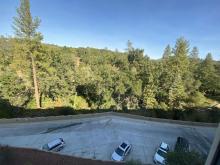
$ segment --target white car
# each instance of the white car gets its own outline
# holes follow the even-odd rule
[[[48,151],[58,152],[59,151],[65,146],[65,143],[63,139],[61,138],[57,138],[59,139],[56,139],[44,145],[43,145],[42,149]]]
[[[166,164],[166,157],[167,153],[169,150],[169,145],[163,142],[160,144],[160,146],[157,150],[154,156],[154,160],[155,164],[164,165]]]
[[[124,142],[116,148],[112,155],[112,160],[117,161],[122,161],[124,160],[126,155],[130,152],[132,147],[130,143],[128,142]]]

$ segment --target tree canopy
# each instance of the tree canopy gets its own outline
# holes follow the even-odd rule
[[[41,43],[42,35],[37,30],[40,24],[40,19],[31,17],[30,4],[29,0],[21,0],[21,3],[17,10],[17,16],[14,17],[13,28],[15,31],[15,38],[10,38],[0,37],[0,97],[9,101],[12,105],[30,108],[43,108],[59,106],[69,106],[78,109],[95,109],[100,108],[104,109],[111,108],[120,109],[157,108],[167,109],[178,108],[198,107],[207,106],[208,102],[206,97],[220,94],[220,62],[214,61],[210,52],[205,59],[199,59],[199,49],[196,47],[190,48],[190,43],[183,37],[177,39],[174,47],[168,44],[164,51],[161,59],[155,60],[149,58],[145,53],[143,49],[133,47],[132,42],[128,40],[126,52],[113,51],[105,49],[64,47],[46,44]]]
[[[152,60],[143,54],[143,50],[134,48],[124,53],[102,49],[61,47],[53,45],[41,44],[37,48],[34,53],[35,64],[37,69],[36,76],[38,81],[41,107],[62,106],[71,106],[78,109],[83,108],[89,109],[92,108],[113,108],[120,109],[124,108],[128,109],[147,108],[182,108],[206,105],[203,95],[210,94],[219,94],[219,81],[215,81],[220,77],[217,73],[220,64],[212,59],[210,54],[203,60],[195,58],[197,62],[194,61],[188,50],[189,45],[181,38],[177,43],[174,49],[173,53],[159,60]],[[34,108],[36,105],[34,100],[33,83],[31,68],[31,63],[28,55],[24,53],[24,49],[25,43],[21,42],[15,38],[8,38],[0,37],[0,55],[1,59],[0,68],[0,91],[1,97],[10,101],[12,105]],[[191,63],[197,67],[190,68]],[[168,47],[164,53],[170,52]],[[199,98],[204,101],[198,101]]]

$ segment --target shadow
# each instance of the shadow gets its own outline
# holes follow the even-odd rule
[[[0,118],[12,118],[13,116],[13,107],[8,100],[2,99],[0,96]]]
[[[113,108],[107,109],[81,109],[77,110],[72,108],[73,107],[58,107],[43,109],[28,109],[21,107],[12,106],[9,101],[0,98],[0,118],[26,118],[28,117],[32,118],[37,117],[58,116],[74,115],[81,114],[85,114],[100,113],[109,112],[124,113],[142,116],[155,118],[170,119],[175,120],[190,121],[199,122],[216,123],[220,122],[220,109],[216,107],[209,109],[201,110],[199,107],[187,109],[171,109],[167,110],[159,109],[139,109],[131,110],[125,109],[121,110],[117,110]]]
[[[215,101],[216,101],[220,102],[220,95],[207,95],[206,97]]]

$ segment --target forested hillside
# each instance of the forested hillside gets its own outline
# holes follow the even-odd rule
[[[136,109],[143,108],[152,109],[156,108],[165,109],[197,107],[208,106],[215,103],[210,98],[219,98],[220,92],[220,62],[214,61],[210,52],[205,59],[199,59],[199,50],[195,47],[190,47],[189,42],[182,37],[176,40],[176,43],[172,48],[169,44],[165,49],[161,59],[157,60],[153,60],[149,58],[150,56],[145,55],[144,50],[133,47],[129,40],[127,44],[127,48],[125,52],[111,51],[106,49],[61,47],[42,43],[43,35],[37,31],[40,24],[40,19],[32,17],[30,10],[30,0],[21,0],[20,7],[17,8],[17,15],[12,23],[15,34],[15,37],[0,37],[0,98],[15,106],[29,108],[45,108],[67,106],[77,109]]]
[[[120,109],[124,108],[128,109],[147,108],[163,108],[161,109],[176,108],[200,107],[212,104],[205,96],[212,96],[219,95],[220,91],[220,63],[213,61],[211,54],[208,54],[204,60],[199,58],[199,52],[196,47],[190,48],[189,43],[183,38],[178,38],[173,49],[168,45],[165,50],[162,59],[158,60],[152,60],[144,54],[144,50],[134,48],[130,42],[128,42],[128,47],[126,52],[122,53],[105,49],[85,48],[74,48],[62,47],[38,43],[34,43],[34,53],[37,77],[37,82],[39,87],[40,107],[43,108],[59,106],[70,106],[77,109],[91,109],[99,108],[104,109],[111,108]],[[12,105],[30,108],[36,108],[33,83],[31,61],[24,41],[17,38],[5,38],[2,36],[0,40],[0,92],[1,98],[8,100]]]

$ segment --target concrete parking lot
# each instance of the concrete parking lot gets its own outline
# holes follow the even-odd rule
[[[20,147],[24,147],[41,149],[42,145],[47,143],[54,139],[61,137],[66,141],[66,147],[59,153],[64,154],[88,158],[106,160],[111,160],[111,155],[114,150],[122,141],[127,140],[132,144],[132,150],[126,160],[139,160],[143,163],[153,163],[153,156],[159,144],[163,141],[169,144],[173,149],[177,137],[182,136],[188,139],[192,148],[202,153],[207,154],[211,146],[212,140],[213,140],[216,128],[212,127],[196,126],[190,126],[149,121],[116,116],[113,115],[103,116],[89,118],[47,121],[24,123],[14,123],[0,124],[0,144]]]

